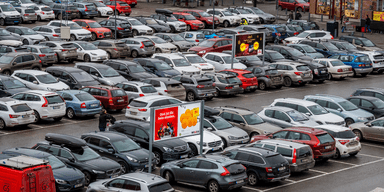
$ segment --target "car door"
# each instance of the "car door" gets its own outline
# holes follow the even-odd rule
[[[175,169],[174,173],[175,175],[175,179],[178,181],[182,181],[190,183],[197,184],[197,181],[195,173],[198,171],[196,171],[200,160],[196,159],[190,159],[192,160],[188,160],[181,163],[181,167],[176,169]]]
[[[102,156],[109,158],[115,161],[121,160],[113,153],[117,152],[116,150],[110,142],[111,141],[109,141],[105,139],[101,139],[99,144],[99,148],[97,152]],[[114,151],[111,151],[112,150]]]
[[[203,185],[207,182],[207,178],[210,178],[212,173],[214,173],[213,171],[219,167],[215,164],[211,162],[203,160],[200,160],[197,166],[197,167],[194,172],[194,179],[196,183],[196,184]]]
[[[12,70],[19,70],[24,69],[24,65],[23,63],[22,56],[18,56],[14,58],[11,64],[12,66]]]
[[[77,52],[78,58],[76,59],[83,60],[85,53],[84,49],[79,45],[76,43],[71,43],[77,48]]]
[[[290,131],[281,131],[277,132],[273,134],[272,133],[272,138],[275,139],[286,139],[288,135],[288,132]]]
[[[34,56],[35,55],[23,55],[22,58],[22,64],[24,69],[31,69],[33,64],[37,61],[36,60]]]
[[[64,149],[60,149],[60,152],[58,156],[57,157],[62,161],[68,165],[73,166],[78,168],[79,166],[77,165],[75,157],[68,151]],[[52,146],[51,149],[53,148]]]
[[[134,134],[134,138],[132,138],[132,140],[140,144],[141,147],[148,149],[149,147],[149,137],[147,133],[147,131],[146,133],[143,129],[137,128],[136,127]]]
[[[363,127],[364,137],[371,138],[377,140],[384,140],[384,120],[380,119],[379,119],[371,122],[371,126],[368,126],[364,128]]]
[[[274,123],[283,128],[286,128],[292,126],[291,120],[288,116],[288,115],[281,111],[275,110],[273,117],[274,119]]]
[[[231,120],[234,125],[244,130],[248,133],[250,133],[252,131],[248,126],[247,128],[246,123],[244,119],[241,115],[235,114],[232,115],[232,120]],[[260,134],[262,134],[261,132]]]
[[[374,115],[377,119],[381,114],[382,113],[378,112],[378,110],[375,110],[375,107],[373,103],[365,99],[361,99],[361,101],[360,105],[357,105],[358,107],[367,111],[373,114],[374,114]]]
[[[44,89],[44,88],[39,85],[39,83],[36,78],[32,75],[27,74],[25,83],[27,87],[28,87],[35,90]]]

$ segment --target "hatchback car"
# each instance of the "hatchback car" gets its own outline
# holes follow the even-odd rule
[[[222,52],[226,50],[232,50],[232,40],[227,38],[213,38],[200,43],[196,46],[189,49],[188,52],[192,52],[197,54],[200,56],[202,56],[209,52]]]
[[[177,52],[177,47],[171,43],[166,41],[159,37],[155,36],[140,36],[140,38],[148,39],[149,40],[154,44],[155,48],[155,53],[173,53]]]
[[[376,118],[383,117],[384,115],[384,101],[378,98],[366,96],[350,96],[352,97],[348,97],[347,99],[361,109],[362,109],[373,114],[375,117]]]
[[[157,53],[152,56],[152,57],[157,59],[162,60],[174,69],[180,72],[181,74],[186,75],[191,75],[200,74],[200,70],[194,66],[192,66],[190,62],[182,55],[176,54],[167,54]]]
[[[110,38],[112,34],[110,29],[103,27],[98,23],[96,21],[90,20],[84,20],[77,19],[73,20],[75,22],[79,25],[85,29],[90,31],[91,33],[91,40],[94,41],[97,39]]]
[[[63,21],[53,20],[46,25],[51,26],[55,26],[57,27],[66,26],[70,27],[70,41],[81,40],[90,40],[92,35],[91,36],[91,32],[85,29],[84,29],[76,23],[72,21]]]
[[[221,96],[233,96],[244,92],[244,89],[241,87],[242,83],[237,77],[232,75],[220,73],[210,73],[204,75],[209,78],[215,83],[218,95]]]
[[[350,129],[352,130],[359,139],[360,141],[366,139],[364,140],[369,140],[382,142],[384,141],[382,131],[380,130],[384,129],[384,118],[377,118],[379,119],[372,120],[365,122],[358,122],[350,125],[349,128]]]
[[[192,15],[188,13],[178,12],[173,12],[173,16],[180,21],[185,23],[187,26],[187,31],[203,29],[205,27],[203,22],[202,22],[198,20]]]
[[[232,56],[226,53],[208,52],[210,53],[205,54],[203,57],[207,62],[213,66],[214,66],[216,72],[222,71],[223,70],[227,70],[232,68],[232,60],[233,62],[233,69],[245,69],[246,67],[246,65],[245,65],[240,62],[235,58],[232,59]]]
[[[37,19],[38,21],[47,20],[51,20],[55,19],[55,15],[54,12],[49,6],[45,5],[38,5],[34,7],[33,8],[37,15]]]
[[[47,69],[46,67],[46,72],[50,73],[50,74],[66,84],[71,88],[69,89],[79,89],[85,86],[99,85],[101,84],[97,81],[90,75],[84,71],[80,69],[72,67],[48,67]]]
[[[323,59],[316,59],[312,61],[317,62],[327,67],[329,75],[328,74],[328,78],[329,80],[336,79],[344,79],[344,78],[353,76],[353,71],[352,67],[345,64],[339,60],[337,59],[321,58]]]
[[[133,62],[124,60],[120,60],[110,59],[105,61],[102,63],[111,67],[117,71],[118,73],[129,81],[138,81],[143,80],[149,78],[153,78],[157,77],[157,75],[147,72],[140,64]]]
[[[329,40],[334,38],[330,33],[329,31],[317,30],[306,30],[297,35],[293,37],[289,37],[285,39],[284,38],[284,43],[289,44],[294,43],[292,44],[298,43],[303,40],[309,39],[310,40]]]
[[[181,55],[193,66],[199,69],[200,70],[200,74],[204,74],[213,73],[215,72],[215,69],[213,65],[209,64],[206,60],[199,56],[200,55],[187,53]]]
[[[13,95],[17,93],[24,92],[30,90],[29,88],[25,86],[25,84],[14,78],[9,76],[0,75],[0,97],[8,97]]]
[[[258,84],[257,77],[251,72],[246,70],[240,69],[226,69],[221,71],[220,72],[220,73],[224,73],[226,74],[233,75],[240,79],[242,83],[241,87],[246,91],[255,92],[258,86]]]
[[[76,46],[75,46],[71,43],[64,41],[47,41],[39,44],[39,45],[43,46],[47,46],[53,50],[56,54],[57,60],[60,62],[64,61],[68,61],[68,63],[72,63],[74,60],[78,58],[78,56]]]
[[[22,23],[28,23],[26,22],[35,23],[37,20],[37,14],[34,10],[33,8],[21,7],[17,7],[14,9],[20,13],[22,21]]]
[[[0,130],[1,130],[12,127],[22,125],[27,125],[35,122],[35,118],[33,109],[30,108],[25,102],[16,100],[11,98],[0,98]]]
[[[94,61],[95,62],[107,60],[109,56],[107,52],[101,49],[99,49],[94,45],[91,43],[83,41],[76,41],[72,43],[75,48],[76,46],[77,50],[77,55],[78,55],[77,59],[86,62],[90,62]]]
[[[293,85],[294,84],[304,85],[309,82],[313,80],[313,75],[311,69],[306,65],[300,63],[288,62],[278,62],[280,63],[275,63],[268,65],[270,68],[275,69],[280,73],[283,75],[284,85],[284,86],[288,87]]]
[[[62,91],[58,91],[57,94],[58,94],[65,100],[66,104],[66,116],[67,118],[72,119],[76,117],[93,116],[100,113],[102,108],[101,102],[88,93],[83,91],[75,90],[64,90]]]
[[[124,58],[130,56],[130,52],[131,54],[129,47],[124,43],[119,41],[103,40],[99,40],[91,43],[93,44],[98,48],[106,51],[108,55],[108,58],[118,58],[122,57]]]
[[[359,88],[350,95],[353,96],[366,96],[378,98],[384,101],[384,90],[381,88]]]
[[[153,29],[143,24],[139,21],[136,19],[131,17],[121,16],[117,16],[117,17],[116,21],[118,19],[122,21],[127,22],[132,26],[132,33],[133,37],[135,37],[139,35],[151,35],[154,33]],[[110,15],[109,20],[115,20],[115,16],[111,16]],[[112,2],[106,2],[113,4],[114,7],[114,1],[110,1]]]
[[[320,53],[319,53],[312,47],[308,45],[304,44],[289,44],[286,46],[294,48],[301,52],[305,55],[310,57],[314,59],[319,58],[324,58],[324,55]]]
[[[0,62],[0,72],[5,75],[10,76],[15,70],[24,69],[41,70],[42,68],[42,62],[38,56],[33,53],[25,52],[13,52],[11,53],[7,53],[2,56]]]
[[[5,28],[8,31],[12,33],[17,34],[17,36],[19,36],[23,38],[22,42],[24,45],[28,45],[39,44],[40,42],[44,42],[45,40],[44,36],[41,35],[37,33],[33,30],[27,27],[17,26],[9,26]]]
[[[171,79],[173,79],[181,82],[185,89],[186,93],[186,100],[188,101],[192,101],[200,99],[203,99],[212,100],[214,96],[216,96],[217,92],[216,91],[216,86],[214,82],[209,78],[203,75],[191,75],[189,76],[183,75],[179,76],[176,76]]]
[[[128,16],[130,15],[132,11],[131,8],[126,2],[122,1],[115,1],[117,2],[112,1],[109,1],[105,2],[105,5],[113,9],[114,13],[118,15],[124,15]]]
[[[79,14],[80,18],[81,18],[89,17],[91,19],[97,16],[98,16],[98,12],[96,7],[93,3],[83,2],[73,2],[72,4],[79,10]]]
[[[284,10],[288,9],[289,10],[293,10],[301,12],[306,11],[304,12],[308,12],[309,10],[309,3],[303,0],[279,0],[278,3],[278,9],[280,10]]]
[[[213,24],[215,27],[216,28],[219,24],[219,19],[216,17],[212,17],[212,15],[211,15],[206,12],[202,10],[185,10],[182,12],[187,13],[188,13],[195,17],[198,20],[202,21],[204,24],[205,28],[212,28]]]
[[[221,25],[225,28],[231,27],[232,26],[236,26],[240,25],[241,21],[241,19],[239,16],[235,15],[229,11],[225,9],[214,9],[216,10],[210,9],[205,10],[210,14],[212,15],[216,15],[214,16],[219,19],[220,25]]]
[[[108,110],[112,110],[121,111],[128,106],[128,97],[126,93],[121,89],[116,87],[102,86],[88,86],[81,89],[80,90],[84,91],[90,94],[101,102],[103,108]]]
[[[152,28],[153,29],[155,33],[169,33],[171,31],[170,27],[159,22],[152,18],[148,17],[139,16],[134,18],[136,19],[145,25]]]
[[[343,63],[352,67],[352,69],[354,76],[360,75],[364,77],[366,76],[373,71],[373,67],[372,62],[367,55],[363,54],[358,54],[346,53],[348,54],[343,53],[342,54],[334,55],[333,55],[328,58],[334,59],[338,59],[343,62]]]
[[[147,39],[139,38],[125,38],[127,39],[122,39],[118,41],[125,43],[129,48],[131,52],[131,57],[136,58],[140,56],[149,57],[150,57],[154,54],[155,50],[155,47],[153,42]]]
[[[74,19],[78,17],[79,17],[79,11],[75,6],[71,5],[67,6],[67,5],[53,3],[49,5],[51,6],[50,7],[54,12],[55,18],[60,19],[58,20],[65,19]]]
[[[159,95],[159,94],[155,88],[154,89],[153,85],[141,82],[135,81],[131,81],[129,82],[119,83],[115,85],[115,86],[120,88],[124,90],[128,96],[129,99],[129,103],[134,99],[136,98],[153,95]]]
[[[179,52],[185,52],[189,49],[197,44],[188,41],[179,35],[178,34],[162,33],[157,33],[153,35],[161,38],[163,38],[162,39],[175,45],[177,48]]]
[[[111,33],[111,38],[114,39],[115,37],[116,34],[117,36],[117,38],[124,38],[133,36],[132,32],[132,28],[131,24],[126,21],[122,20],[115,20],[117,21],[110,19],[112,20],[104,20],[99,22],[99,23],[102,27],[110,29],[112,34]],[[109,8],[108,6],[107,8]],[[96,2],[95,3],[96,5]]]
[[[64,83],[59,81],[54,77],[50,74],[46,72],[34,70],[17,70],[11,75],[16,79],[17,79],[23,83],[29,88],[35,90],[42,90],[51,91],[55,92],[61,90],[70,89],[69,86]]]
[[[195,158],[170,162],[163,165],[160,171],[160,175],[167,179],[170,182],[177,182],[177,181],[189,183],[206,187],[209,192],[216,192],[220,190],[238,190],[247,183],[247,178],[246,169],[240,162],[236,160],[232,160],[219,155],[207,155],[203,156],[199,156]],[[205,174],[208,172],[210,174]]]
[[[203,32],[199,31],[189,31],[187,32],[179,33],[179,35],[185,39],[187,39],[185,40],[189,42],[196,43],[194,42],[200,43],[206,40],[205,35],[204,36]]]
[[[183,22],[177,20],[172,14],[174,12],[164,9],[157,9],[155,10],[156,14],[152,14],[150,17],[155,19],[156,21],[165,23],[169,25],[171,29],[171,33],[179,32],[183,32],[186,31],[186,24]]]
[[[56,53],[50,48],[46,46],[36,45],[27,45],[27,50],[31,52],[36,54],[40,59],[41,60],[43,65],[46,65],[51,66],[59,61]]]
[[[245,69],[248,71],[252,72],[257,79],[258,83],[258,88],[261,90],[265,90],[270,88],[274,88],[279,89],[283,86],[283,79],[282,74],[279,73],[276,69],[272,69],[267,66],[252,66]]]
[[[158,92],[161,95],[169,96],[180,100],[185,100],[186,98],[186,92],[184,87],[180,81],[175,80],[168,78],[164,78],[161,77],[157,78],[149,78],[142,81],[145,83],[152,84],[154,87]]]
[[[125,82],[129,82],[125,78],[121,76],[118,72],[108,65],[91,63],[77,63],[76,62],[75,67],[80,69],[86,72],[91,75],[91,76],[102,84],[105,85],[112,86],[118,83]]]

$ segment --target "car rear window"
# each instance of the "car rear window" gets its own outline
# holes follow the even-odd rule
[[[128,104],[133,107],[143,107],[147,106],[147,103],[145,102],[134,100],[130,102],[132,103]]]
[[[171,185],[168,183],[163,183],[155,185],[149,187],[149,191],[152,192],[158,192],[167,191],[173,189]]]
[[[139,89],[141,89],[143,93],[154,93],[158,91],[152,86],[143,86]]]
[[[303,157],[312,156],[312,149],[309,147],[304,147],[297,149],[297,157],[301,158]]]
[[[298,71],[305,71],[310,70],[307,66],[303,65],[299,66],[296,67]]]
[[[40,9],[43,11],[52,11],[52,9],[48,7],[45,7]]]
[[[265,158],[267,162],[272,165],[279,164],[286,162],[285,158],[283,157],[279,154],[271,156],[269,156]]]
[[[242,75],[243,77],[248,78],[254,78],[255,77],[253,73],[246,73]]]
[[[29,111],[33,110],[26,104],[17,104],[19,105],[15,105],[11,106],[12,110],[16,113],[28,111]]]
[[[375,60],[384,59],[384,55],[380,55],[382,54],[373,56]]]
[[[124,90],[120,89],[115,89],[117,90],[111,90],[112,97],[119,97],[126,96],[126,94]]]
[[[26,8],[25,13],[34,13],[36,12],[32,9],[27,9]]]
[[[205,35],[203,34],[197,34],[196,37],[198,39],[204,39],[205,37]]]
[[[69,44],[62,44],[61,46],[64,48],[77,48],[71,43],[67,43]]]
[[[181,83],[179,84],[169,84],[168,83],[167,88],[175,88],[173,89],[179,88],[183,88]]]
[[[41,53],[55,53],[52,49],[48,48],[42,48],[40,49]]]
[[[283,156],[288,157],[292,157],[292,149],[288,149],[280,147],[277,147],[277,151],[275,151],[279,153]]]
[[[345,130],[347,131],[335,132],[335,135],[333,135],[334,137],[339,138],[345,138],[349,139],[354,138],[357,136],[351,131],[353,130]]]
[[[326,144],[324,143],[334,142],[334,140],[331,135],[330,135],[327,133],[319,135],[316,135],[316,136],[319,140],[321,145],[322,144]]]
[[[54,28],[55,33],[60,33],[61,31],[61,29],[59,28],[55,29]]]
[[[45,98],[48,102],[48,104],[52,104],[63,103],[64,101],[59,95],[55,95],[53,96],[45,96]]]
[[[95,100],[95,98],[93,96],[88,93],[82,93],[74,95],[81,101],[86,101]]]
[[[142,43],[143,43],[145,47],[150,47],[154,46],[152,42],[150,41],[142,41]]]
[[[230,173],[234,175],[242,173],[246,170],[245,169],[240,163],[235,163],[230,165],[229,165],[225,167]]]
[[[212,84],[212,81],[208,79],[203,79],[205,80],[199,80],[196,82],[200,85],[207,85]]]
[[[277,27],[275,28],[277,32],[286,32],[285,28],[281,27]]]

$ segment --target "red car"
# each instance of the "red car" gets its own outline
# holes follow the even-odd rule
[[[212,38],[214,39],[209,39],[202,42],[197,46],[193,47],[188,50],[190,52],[194,52],[200,56],[202,56],[209,52],[222,52],[226,50],[232,50],[232,40],[227,38]]]
[[[284,9],[293,10],[298,10],[299,12],[303,12],[305,10],[306,12],[309,11],[309,2],[307,2],[303,0],[279,0],[278,8],[281,10],[286,10]]]
[[[210,26],[211,28],[213,24],[213,17],[209,14],[206,12],[202,10],[185,10],[182,12],[187,13],[188,13],[192,15],[198,20],[202,21],[204,24],[206,28]],[[215,23],[215,29],[219,24],[219,20],[216,16],[214,19]]]
[[[205,28],[204,23],[196,19],[195,17],[188,13],[178,12],[173,12],[173,16],[180,21],[186,23],[187,27],[187,31],[194,30],[199,30]]]
[[[336,152],[335,141],[333,137],[325,131],[320,129],[311,128],[305,127],[297,127],[293,128],[286,128],[271,134],[265,135],[259,135],[252,137],[250,142],[252,143],[258,140],[271,139],[279,139],[297,142],[309,145],[313,151],[314,159],[317,160],[327,160],[332,157],[333,157]]]
[[[231,75],[233,75],[240,79],[242,83],[241,87],[245,90],[243,91],[249,91],[253,92],[257,90],[258,84],[257,77],[251,72],[247,70],[239,69],[228,69],[220,71],[220,73],[225,73]]]
[[[104,109],[110,109],[120,111],[128,106],[128,97],[124,90],[117,87],[113,87],[100,85],[101,86],[87,86],[79,90],[81,90],[87,92],[93,96],[100,101]]]
[[[137,0],[122,0],[122,2],[124,2],[128,4],[131,8],[134,8],[137,4]],[[114,2],[114,0],[109,0],[112,1]]]
[[[101,39],[104,38],[110,38],[112,34],[110,29],[102,27],[100,24],[93,20],[84,20],[77,19],[71,21],[75,22],[82,27],[87,30],[91,32],[92,36],[91,35],[91,40],[94,41],[99,38]]]
[[[118,15],[123,14],[127,15],[128,17],[131,13],[131,8],[126,2],[120,1],[114,2],[116,1],[108,1],[110,2],[106,2],[105,5],[113,9]],[[115,2],[116,4],[116,10],[115,7]]]

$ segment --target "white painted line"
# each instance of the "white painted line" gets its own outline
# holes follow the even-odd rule
[[[284,180],[286,181],[290,181],[289,182],[295,183],[297,182],[292,180],[286,179]]]
[[[360,153],[357,155],[360,155],[370,157],[376,158],[383,159],[384,157],[375,156],[366,154],[362,154]]]
[[[260,192],[264,192],[261,190],[257,189],[246,186],[243,186],[242,188],[251,190]]]
[[[324,174],[328,174],[328,172],[325,172],[313,169],[309,169],[309,171],[311,171]]]
[[[379,148],[383,148],[384,150],[384,146],[373,145],[371,144],[361,143],[361,145],[370,146]]]
[[[10,133],[0,131],[0,135],[1,134],[5,135],[8,134]]]
[[[45,126],[41,126],[36,124],[29,124],[28,126],[36,127],[39,128],[43,128]]]
[[[184,192],[180,190],[179,190],[175,190],[175,192]]]
[[[343,164],[354,166],[358,165],[356,164],[354,164],[345,162],[332,160],[328,160],[329,162],[333,162]]]

